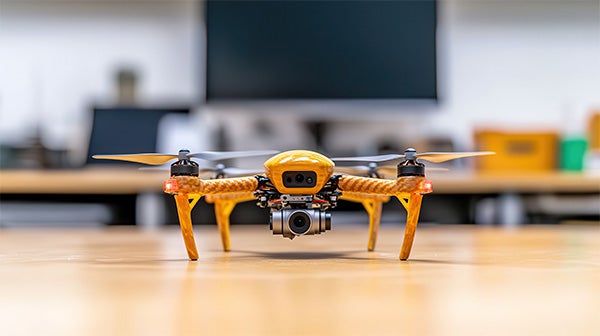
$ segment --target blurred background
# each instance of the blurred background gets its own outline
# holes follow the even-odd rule
[[[119,191],[69,190],[68,179],[55,182],[64,187],[21,187],[14,172],[35,172],[44,182],[52,179],[44,173],[60,171],[76,174],[93,169],[101,176],[108,164],[90,159],[93,154],[192,150],[312,149],[331,156],[368,155],[401,152],[409,146],[421,151],[445,151],[494,150],[497,156],[445,164],[451,171],[433,174],[434,185],[457,177],[477,186],[479,174],[496,174],[506,179],[545,175],[551,182],[566,173],[578,175],[584,188],[547,185],[542,191],[515,187],[466,192],[459,187],[428,196],[421,215],[424,222],[473,224],[598,223],[600,215],[600,186],[593,176],[600,166],[600,3],[596,0],[569,1],[531,0],[519,1],[469,0],[407,1],[279,1],[103,0],[2,0],[0,8],[0,227],[126,224],[157,225],[176,222],[173,202],[160,192],[161,183],[141,184]],[[232,214],[232,223],[268,223],[268,215],[250,203],[242,205]],[[343,203],[336,223],[368,223],[360,205]],[[396,223],[403,220],[402,206],[392,201],[384,210],[384,222]],[[215,223],[210,205],[201,204],[194,214],[197,223]],[[250,167],[261,166],[261,158],[225,164]]]

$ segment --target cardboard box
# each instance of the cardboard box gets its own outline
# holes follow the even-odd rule
[[[484,156],[476,160],[477,170],[484,172],[546,172],[556,170],[558,159],[558,152],[559,136],[558,132],[553,131],[541,132],[522,132],[490,130],[480,130],[475,132],[475,143],[478,150],[487,150],[496,152],[496,155]]]
[[[596,110],[598,111],[593,112],[589,119],[588,126],[589,148],[594,151],[600,151],[600,109]]]

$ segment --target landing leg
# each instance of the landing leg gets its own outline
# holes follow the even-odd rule
[[[382,205],[383,201],[373,200],[365,200],[361,202],[369,215],[369,230],[368,251],[374,251],[378,234],[381,219]]]
[[[405,232],[403,242],[400,253],[400,260],[407,260],[410,254],[418,222],[422,199],[422,195],[417,193],[413,193],[408,196],[408,201],[405,200],[403,196],[402,197],[398,197],[407,210],[407,216]]]
[[[191,217],[191,206],[189,202],[189,196],[186,194],[179,194],[174,196],[176,203],[180,226],[188,255],[191,260],[198,260],[198,253],[195,242],[194,237],[192,224]]]
[[[230,238],[230,215],[234,208],[236,204],[235,202],[226,200],[227,201],[215,200],[214,202],[216,219],[220,234],[221,234],[223,249],[225,251],[231,251]]]

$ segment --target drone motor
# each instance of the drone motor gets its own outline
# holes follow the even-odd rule
[[[416,150],[412,148],[408,148],[404,153],[405,160],[401,162],[397,166],[397,177],[408,176],[425,176],[425,167],[422,163],[418,162],[416,158],[417,154]]]
[[[170,168],[171,176],[199,176],[199,165],[195,162],[189,159],[190,150],[180,150],[178,154],[178,160],[172,164]]]

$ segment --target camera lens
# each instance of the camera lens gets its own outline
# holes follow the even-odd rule
[[[292,213],[288,221],[290,229],[293,233],[300,235],[306,233],[310,229],[311,221],[309,216],[305,212],[301,211],[297,211]]]
[[[331,213],[326,213],[323,215],[325,215],[324,220],[325,218],[325,230],[331,230]]]
[[[317,176],[316,172],[312,171],[286,171],[282,173],[281,177],[284,187],[289,188],[310,188],[316,186]]]

